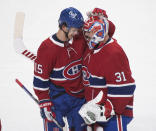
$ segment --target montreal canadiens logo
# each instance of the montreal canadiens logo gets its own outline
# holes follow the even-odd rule
[[[85,86],[89,86],[90,84],[89,80],[90,76],[90,72],[89,74],[87,67],[83,66],[82,67],[83,79],[83,83]]]
[[[79,77],[80,77],[81,73],[82,63],[82,59],[75,61],[71,63],[67,66],[65,68],[63,71],[63,75],[65,78],[70,80],[75,79]]]

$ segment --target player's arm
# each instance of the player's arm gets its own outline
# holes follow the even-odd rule
[[[46,42],[43,42],[39,48],[37,54],[37,58],[35,59],[34,66],[34,82],[33,80],[34,87],[34,91],[37,96],[39,100],[39,103],[41,111],[41,116],[49,121],[51,121],[54,119],[51,117],[55,117],[55,115],[52,111],[51,108],[53,105],[52,101],[50,99],[49,92],[49,88],[50,72],[52,71],[54,63],[55,63],[55,55],[51,53],[55,52],[54,51],[52,52],[50,47],[48,46]]]
[[[37,57],[35,61],[34,62],[34,80],[33,82],[34,86],[34,90],[40,101],[43,100],[49,99],[49,88],[50,72],[52,71],[55,60],[55,55],[53,55],[51,50],[50,47],[47,46],[47,43],[43,42],[39,48],[37,53]]]
[[[105,68],[106,68],[105,72],[104,72],[106,80],[108,90],[108,94],[107,96],[109,100],[111,100],[112,103],[116,114],[123,114],[123,113],[126,108],[130,110],[132,110],[133,103],[133,99],[135,88],[136,87],[134,79],[132,78],[131,71],[129,65],[129,63],[127,57],[124,52],[117,53],[113,54],[112,55],[109,60],[109,62],[105,64]]]

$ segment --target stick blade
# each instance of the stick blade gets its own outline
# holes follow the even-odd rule
[[[14,39],[19,38],[23,38],[23,28],[24,24],[25,14],[24,12],[17,12],[16,15],[15,19],[14,32]]]

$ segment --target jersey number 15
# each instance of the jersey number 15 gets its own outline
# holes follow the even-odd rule
[[[43,72],[42,69],[42,65],[40,64],[34,63],[34,71],[40,74],[44,73]]]

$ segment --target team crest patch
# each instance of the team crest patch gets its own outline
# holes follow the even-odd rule
[[[81,73],[82,63],[82,59],[75,61],[66,66],[63,71],[63,76],[67,79],[72,80],[77,78],[80,77]]]

